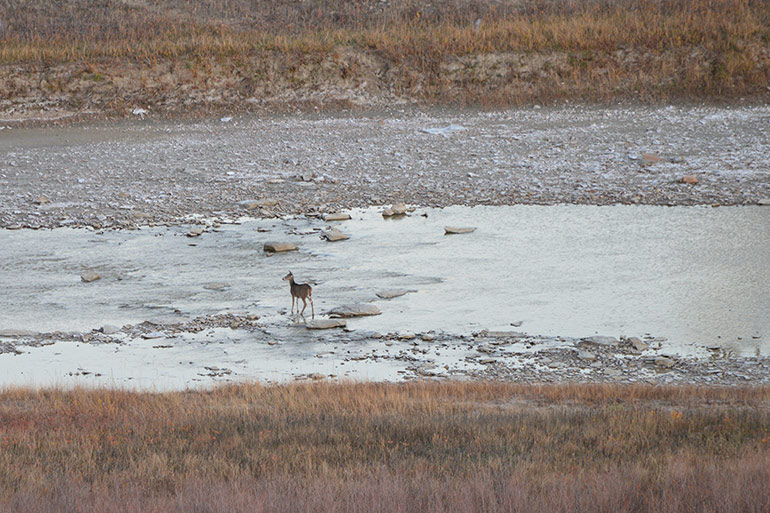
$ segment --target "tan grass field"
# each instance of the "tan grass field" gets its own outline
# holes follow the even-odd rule
[[[79,512],[414,511],[643,512],[770,512],[770,389],[591,385],[533,386],[470,383],[414,384],[304,384],[270,387],[241,385],[194,392],[148,393],[108,390],[4,390],[0,395],[0,511]]]
[[[119,110],[138,103],[172,111],[203,107],[241,109],[267,105],[363,106],[402,99],[436,105],[499,107],[539,102],[632,100],[653,102],[677,100],[768,98],[770,78],[770,11],[765,0],[523,0],[514,2],[458,0],[431,3],[414,0],[306,1],[180,0],[83,2],[79,0],[14,2],[0,1],[0,96],[26,104],[36,99],[75,109]]]

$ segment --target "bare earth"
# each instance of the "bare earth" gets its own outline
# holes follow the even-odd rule
[[[532,108],[499,112],[394,110],[387,112],[329,115],[286,115],[226,118],[184,123],[140,120],[59,128],[22,128],[0,125],[0,226],[8,228],[91,225],[95,228],[131,228],[136,226],[224,219],[239,215],[266,216],[319,213],[402,201],[418,206],[536,204],[574,203],[585,204],[726,205],[757,204],[770,196],[770,133],[770,106],[585,107]],[[682,183],[685,176],[694,176],[697,183]]]

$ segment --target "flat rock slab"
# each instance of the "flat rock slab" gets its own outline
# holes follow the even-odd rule
[[[763,198],[758,201],[758,205],[763,206],[770,206],[770,197],[768,198]]]
[[[579,346],[601,346],[608,347],[615,346],[619,344],[619,340],[615,337],[603,336],[593,336],[582,339],[578,343]]]
[[[329,214],[326,214],[323,216],[323,220],[328,222],[329,221],[339,221],[350,220],[351,218],[352,217],[348,214],[344,213],[333,213]]]
[[[0,337],[24,337],[33,336],[37,333],[30,331],[26,330],[10,329],[0,329]]]
[[[294,251],[298,250],[298,246],[294,243],[278,242],[266,242],[263,247],[265,252],[275,253],[284,252]]]
[[[145,333],[140,336],[144,339],[150,339],[163,338],[166,336],[163,332],[155,331],[153,332]]]
[[[376,292],[376,296],[382,299],[390,299],[402,296],[411,293],[416,292],[416,290],[400,289],[387,289],[389,290],[384,290]]]
[[[334,308],[328,312],[331,317],[348,317],[369,316],[382,314],[377,306],[370,304],[357,303],[359,304],[354,304],[344,305]]]
[[[445,235],[454,234],[459,234],[470,233],[475,231],[476,227],[457,227],[445,226],[444,231],[445,229]]]
[[[336,229],[332,229],[322,233],[321,237],[326,240],[330,242],[334,242],[338,241],[350,239],[350,236]]]
[[[308,329],[319,330],[323,329],[344,328],[346,327],[346,321],[342,319],[320,319],[318,320],[313,320],[306,322],[305,327]]]
[[[231,286],[227,283],[223,282],[212,282],[204,285],[203,288],[209,290],[220,291],[225,289]]]

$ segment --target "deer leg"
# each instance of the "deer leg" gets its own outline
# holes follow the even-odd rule
[[[310,300],[312,316],[311,315],[311,319],[314,319],[314,308],[313,301],[311,296],[309,296],[308,299]]]
[[[307,302],[305,298],[301,298],[303,302],[303,308],[301,313],[300,314],[304,319],[304,312],[306,308]],[[297,305],[298,311],[299,309]]]
[[[290,313],[293,314],[294,312],[295,298],[292,294],[292,300],[291,309]]]

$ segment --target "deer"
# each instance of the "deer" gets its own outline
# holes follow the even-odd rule
[[[301,284],[295,283],[293,274],[290,270],[287,275],[282,278],[283,281],[289,281],[292,300],[291,314],[294,314],[294,306],[296,301],[298,314],[304,317],[304,312],[306,308],[308,298],[310,301],[312,314],[311,319],[314,319],[314,308],[312,296],[312,287],[308,284]],[[299,299],[302,299],[303,303],[303,308],[301,312],[299,312]]]

